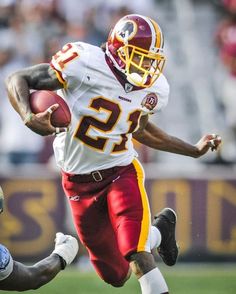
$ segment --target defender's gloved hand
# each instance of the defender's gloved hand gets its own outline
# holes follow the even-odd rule
[[[64,235],[63,233],[59,232],[57,234],[56,232],[55,247],[55,248],[53,252],[51,253],[54,253],[62,257],[66,264],[67,265],[71,264],[72,260],[73,261],[77,254],[79,248],[78,241],[73,237],[69,235]]]

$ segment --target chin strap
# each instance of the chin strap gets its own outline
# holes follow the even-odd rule
[[[127,81],[133,85],[138,87],[142,87],[144,84],[145,86],[145,84],[147,80],[147,76],[143,77],[137,73],[132,73],[128,75],[127,76]]]

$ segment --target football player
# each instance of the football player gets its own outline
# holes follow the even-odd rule
[[[13,259],[8,249],[0,243],[0,290],[21,291],[26,291],[32,289],[36,289],[44,285],[49,282],[62,270],[69,264],[73,261],[78,251],[78,244],[77,240],[73,237],[69,235],[65,235],[62,233],[57,233],[55,241],[55,247],[51,255],[31,266],[27,266],[21,263],[14,260]],[[3,193],[0,186],[0,214],[3,210]]]
[[[6,81],[10,101],[27,127],[38,134],[45,135],[57,133],[54,142],[54,149],[56,160],[62,172],[62,184],[71,207],[75,226],[79,237],[88,250],[91,261],[100,277],[106,282],[116,287],[121,287],[129,277],[132,270],[138,279],[143,294],[168,293],[168,287],[154,260],[151,250],[156,247],[165,264],[171,266],[175,264],[178,256],[178,247],[175,239],[176,213],[169,207],[157,214],[152,225],[148,199],[144,185],[144,172],[133,146],[132,137],[155,149],[196,157],[203,155],[210,149],[217,149],[221,141],[220,136],[208,134],[202,137],[195,146],[167,134],[148,121],[148,116],[164,108],[168,102],[169,88],[168,82],[162,72],[166,61],[163,49],[164,41],[161,29],[157,23],[148,17],[132,14],[121,18],[111,31],[105,45],[100,48],[83,42],[68,43],[53,56],[50,64],[41,64],[14,72]],[[59,90],[58,94],[66,100],[72,112],[72,121],[67,133],[53,127],[50,122],[50,115],[58,106],[53,104],[47,113],[32,114],[28,100],[31,89]]]

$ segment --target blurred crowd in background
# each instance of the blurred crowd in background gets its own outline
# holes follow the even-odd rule
[[[235,113],[236,105],[236,0],[223,0],[223,5],[225,9],[225,12],[217,27],[215,39],[218,50],[218,54],[220,58],[222,65],[224,69],[222,70],[223,74],[218,80],[221,91],[219,91],[219,96],[225,117],[226,126],[228,127],[231,132],[232,138],[233,148],[235,148],[236,138],[236,117]],[[222,84],[219,82],[222,78]]]
[[[168,58],[165,73],[170,82],[171,88],[170,102],[165,112],[158,117],[151,118],[166,131],[194,144],[206,132],[218,132],[222,135],[224,142],[221,152],[209,158],[209,162],[227,164],[236,163],[236,116],[234,112],[236,100],[236,0],[211,0],[202,1],[186,0],[132,0],[127,1],[105,0],[8,0],[0,0],[0,140],[0,154],[1,164],[5,163],[15,165],[30,163],[48,163],[52,155],[52,137],[41,137],[28,130],[8,102],[4,85],[4,79],[11,73],[21,68],[43,62],[49,62],[52,56],[67,42],[78,41],[88,42],[98,46],[105,41],[110,30],[116,21],[124,15],[131,13],[137,13],[149,16],[157,21],[161,26],[165,36],[165,50]],[[184,159],[180,157],[151,151],[137,145],[141,158],[144,162],[183,163]]]

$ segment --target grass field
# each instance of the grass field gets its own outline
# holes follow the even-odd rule
[[[172,268],[160,267],[169,285],[170,293],[175,294],[236,294],[236,264],[232,265],[224,264],[211,264],[213,265],[201,264],[196,265],[190,264],[179,264]],[[132,277],[123,288],[114,288],[106,284],[97,277],[93,272],[87,273],[81,272],[72,267],[71,267],[58,275],[55,280],[40,289],[33,291],[28,291],[27,294],[96,294],[100,293],[105,294],[135,294],[141,293],[137,280],[133,277]],[[9,292],[5,291],[4,294],[7,293],[11,294],[19,292]]]

